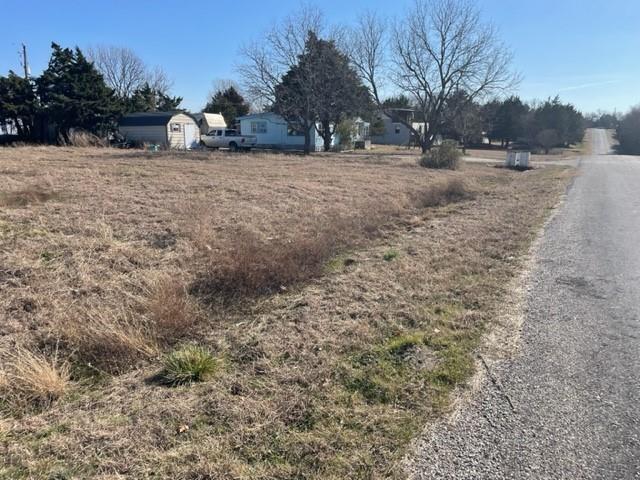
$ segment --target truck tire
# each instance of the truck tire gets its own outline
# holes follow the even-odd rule
[[[229,147],[230,151],[234,152],[238,151],[238,146],[236,142],[230,142]]]

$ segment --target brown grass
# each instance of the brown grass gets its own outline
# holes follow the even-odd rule
[[[100,149],[24,148],[0,150],[0,181],[9,191],[45,179],[66,195],[60,202],[30,203],[27,208],[0,210],[0,352],[10,352],[16,343],[30,347],[60,344],[62,354],[71,356],[75,390],[42,413],[3,419],[11,425],[0,434],[3,459],[0,478],[149,478],[151,474],[161,478],[316,479],[403,477],[397,462],[424,425],[447,409],[449,393],[473,372],[473,351],[483,330],[490,329],[533,234],[565,186],[569,174],[556,166],[522,173],[464,163],[459,171],[430,171],[417,166],[415,158],[343,155],[301,157],[282,155],[158,154]],[[171,389],[148,380],[161,370],[163,357],[182,344],[198,344],[220,362],[214,375],[203,382]],[[205,277],[210,283],[205,298],[187,291]],[[114,373],[97,382],[84,380],[93,368]],[[464,182],[465,200],[458,203],[456,180]],[[434,199],[419,204],[423,192],[432,190]],[[231,295],[235,302],[209,301]]]
[[[39,204],[58,198],[58,194],[48,185],[44,184],[33,184],[14,191],[0,193],[0,206],[15,207],[24,207],[33,204]]]
[[[183,281],[163,274],[151,284],[144,306],[148,317],[147,321],[149,329],[159,342],[166,344],[171,344],[189,334],[199,319],[200,314],[189,295]]]
[[[77,129],[68,133],[68,138],[66,141],[61,134],[58,139],[58,144],[65,146],[80,147],[84,148],[91,147],[107,147],[110,143],[105,139],[101,138],[96,135],[86,131]]]
[[[41,354],[31,352],[21,347],[17,347],[11,352],[6,352],[2,357],[4,371],[0,371],[0,399],[13,407],[23,410],[34,408],[41,408],[47,406],[64,395],[68,389],[69,369],[67,364],[59,362],[56,355],[52,360],[47,358]]]
[[[317,223],[306,228],[294,231],[291,235],[273,238],[260,238],[258,234],[243,227],[229,239],[228,243],[221,246],[218,252],[208,255],[206,269],[195,285],[195,291],[208,297],[219,295],[228,298],[241,298],[285,291],[288,287],[302,283],[319,276],[324,272],[326,264],[342,249],[354,247],[364,239],[370,239],[380,232],[381,225],[394,217],[393,213],[382,208],[372,208],[357,218],[342,217],[331,213]]]
[[[470,199],[474,197],[474,193],[470,190],[463,180],[455,178],[434,185],[417,194],[416,202],[422,208],[443,206],[448,204]]]
[[[152,339],[153,333],[128,315],[119,315],[106,311],[98,311],[82,315],[78,315],[61,319],[55,327],[54,340],[61,339],[75,355],[77,359],[91,368],[107,372],[117,372],[127,369],[136,364],[140,358],[150,358],[157,354],[158,350]]]

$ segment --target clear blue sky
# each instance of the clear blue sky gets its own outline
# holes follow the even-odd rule
[[[203,106],[214,79],[237,78],[234,67],[238,62],[238,49],[242,43],[258,38],[267,27],[300,5],[298,0],[193,1],[159,0],[58,0],[0,0],[2,27],[0,38],[0,72],[5,73],[10,69],[20,70],[18,51],[21,41],[28,45],[33,75],[40,73],[48,61],[51,40],[65,46],[87,47],[96,43],[131,47],[149,64],[162,66],[174,82],[174,94],[185,97],[183,106],[195,110]],[[640,0],[478,0],[484,16],[497,24],[503,38],[515,52],[515,67],[524,77],[518,92],[524,99],[540,99],[559,94],[563,100],[572,102],[584,112],[600,109],[624,111],[640,102]],[[325,12],[330,22],[350,23],[365,9],[372,9],[389,18],[399,15],[412,0],[323,0],[317,3]]]

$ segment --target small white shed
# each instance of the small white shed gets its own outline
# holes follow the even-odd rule
[[[189,114],[179,111],[172,111],[168,112],[138,112],[124,115],[119,123],[119,133],[129,141],[140,143],[149,143],[158,144],[164,147],[178,149],[190,149],[198,146],[200,139],[199,127],[195,119]]]
[[[222,114],[218,113],[207,113],[204,112],[192,114],[198,124],[200,128],[200,133],[205,135],[213,129],[226,129],[227,126],[224,118]]]

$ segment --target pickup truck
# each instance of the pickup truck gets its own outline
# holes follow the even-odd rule
[[[201,135],[201,145],[206,147],[215,149],[222,148],[228,148],[232,151],[237,151],[241,150],[248,151],[257,144],[257,138],[254,136],[246,136],[240,135],[235,129],[214,129],[209,131],[206,135]]]

